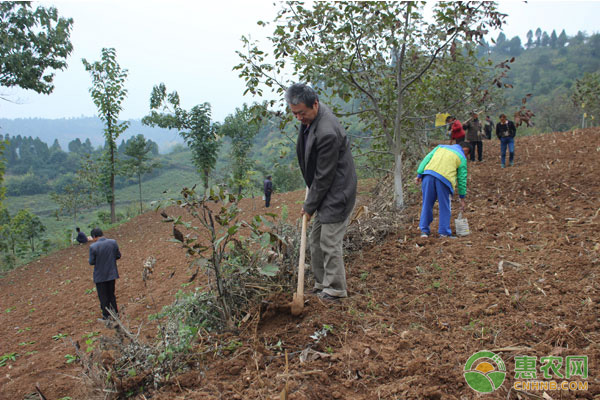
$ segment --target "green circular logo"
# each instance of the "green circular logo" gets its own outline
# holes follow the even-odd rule
[[[464,376],[467,383],[473,390],[482,393],[490,393],[499,388],[505,380],[506,374],[506,368],[502,359],[493,352],[484,350],[473,354],[467,361],[464,368]]]

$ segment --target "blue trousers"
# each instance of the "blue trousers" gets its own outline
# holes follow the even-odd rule
[[[423,175],[421,186],[423,199],[419,227],[423,233],[430,234],[430,230],[429,226],[433,219],[433,207],[436,200],[439,202],[439,226],[438,233],[442,235],[446,235],[450,236],[452,233],[450,225],[451,217],[451,190],[446,184],[436,177],[429,175]]]
[[[512,162],[514,158],[514,138],[510,137],[503,137],[499,140],[501,140],[501,164],[505,166],[506,152],[507,146],[509,150],[509,161]]]

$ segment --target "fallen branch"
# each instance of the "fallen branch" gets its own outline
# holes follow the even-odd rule
[[[310,370],[312,371],[308,371],[292,373],[277,374],[276,377],[279,378],[290,378],[314,374],[324,372],[323,370]]]
[[[40,398],[40,400],[47,400],[47,398],[42,393],[38,383],[36,383],[35,387],[36,391],[38,394]]]

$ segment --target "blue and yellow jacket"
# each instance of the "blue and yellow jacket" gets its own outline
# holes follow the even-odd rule
[[[438,145],[426,156],[420,164],[417,171],[419,179],[424,175],[432,175],[439,179],[450,188],[453,195],[458,182],[458,191],[460,198],[464,198],[466,194],[467,182],[467,161],[460,145]]]

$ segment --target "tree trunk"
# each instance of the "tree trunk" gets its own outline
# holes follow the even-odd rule
[[[107,136],[106,138],[109,146],[110,154],[110,201],[111,223],[113,225],[116,221],[115,198],[115,158],[114,153],[116,145],[115,141],[113,138],[113,127],[111,123],[111,117],[110,112],[107,116]]]
[[[403,193],[402,178],[402,153],[400,153],[395,155],[394,178],[394,202],[398,210],[404,207]]]
[[[400,137],[401,127],[401,119],[403,108],[403,100],[404,96],[403,87],[403,63],[405,58],[409,24],[412,5],[409,1],[407,8],[404,25],[404,37],[403,42],[397,63],[397,95],[396,114],[394,124],[394,138],[393,151],[395,159],[394,166],[394,201],[397,209],[404,207],[402,180],[402,151],[400,147],[401,143]]]
[[[204,184],[204,188],[207,189],[208,189],[209,185],[209,172],[210,172],[208,168],[205,168],[203,172]]]
[[[140,211],[140,214],[142,214],[143,210],[142,201],[142,197],[141,180],[141,174],[138,173],[138,177],[139,191]]]
[[[116,221],[115,198],[115,184],[114,161],[114,146],[109,146],[111,147],[110,152],[111,162],[110,183],[111,199],[110,203],[111,219],[111,224],[114,224]]]

